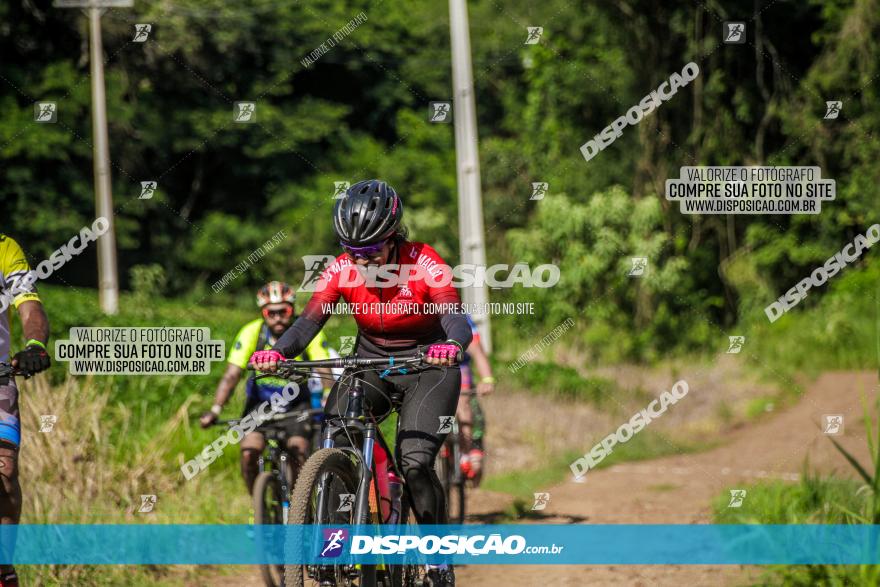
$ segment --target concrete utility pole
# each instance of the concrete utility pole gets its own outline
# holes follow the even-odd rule
[[[54,6],[61,8],[85,8],[89,19],[90,43],[90,56],[94,173],[96,216],[106,218],[109,222],[109,230],[97,240],[99,298],[102,311],[106,314],[117,314],[119,302],[119,286],[116,254],[115,221],[113,212],[109,144],[107,123],[101,23],[100,18],[106,8],[117,7],[133,7],[133,0],[55,0]]]
[[[454,100],[453,120],[455,132],[458,189],[459,193],[459,219],[461,263],[485,266],[486,262],[479,162],[477,143],[477,132],[467,9],[465,0],[449,0]],[[489,353],[492,348],[489,312],[472,315],[479,330],[482,343]],[[485,304],[488,300],[486,285],[462,289],[463,302],[469,304]]]

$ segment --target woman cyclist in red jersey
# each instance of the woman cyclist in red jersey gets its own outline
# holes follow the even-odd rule
[[[376,372],[364,373],[365,404],[376,417],[391,412],[388,396],[393,392],[402,393],[396,450],[400,466],[412,493],[416,519],[423,524],[447,524],[445,496],[432,465],[446,435],[438,433],[442,417],[454,416],[458,401],[461,375],[457,364],[471,340],[471,329],[461,309],[458,293],[450,283],[449,268],[435,250],[427,244],[409,241],[401,220],[403,213],[402,202],[391,186],[380,180],[366,180],[351,186],[334,207],[334,226],[344,251],[321,275],[314,294],[299,317],[270,350],[254,353],[252,363],[260,371],[273,371],[281,358],[298,356],[330,317],[330,308],[342,298],[352,308],[359,329],[355,354],[360,357],[406,356],[420,346],[427,346],[426,362],[433,366],[416,372],[390,374],[383,378]],[[382,283],[350,279],[355,270],[381,270],[399,276],[402,267],[410,278],[404,285],[398,280]],[[324,412],[333,416],[345,415],[348,390],[335,385],[327,400]],[[454,585],[453,569],[442,566],[427,571],[432,585]],[[416,273],[406,268],[418,265],[424,270]],[[424,312],[425,307],[439,309],[441,313]]]

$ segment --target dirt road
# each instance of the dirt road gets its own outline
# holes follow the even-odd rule
[[[730,488],[764,479],[778,478],[792,482],[798,479],[806,457],[813,470],[851,478],[851,470],[818,427],[824,414],[844,414],[844,434],[837,439],[863,462],[868,462],[862,416],[862,395],[875,399],[877,392],[877,375],[869,372],[834,372],[825,374],[808,386],[803,398],[791,408],[768,415],[759,421],[724,434],[719,447],[700,453],[673,456],[639,463],[623,464],[589,473],[586,483],[567,482],[545,489],[551,496],[547,509],[525,523],[565,523],[694,524],[711,522],[711,501]],[[761,569],[756,567],[662,566],[487,566],[475,565],[457,569],[458,584],[464,586],[509,586],[516,587],[602,585],[651,586],[657,585],[690,586],[745,585],[760,577]],[[512,500],[508,495],[476,490],[470,496],[471,521],[490,520],[501,516]],[[198,583],[228,587],[260,584],[257,569],[243,569],[234,576],[212,577],[210,581]],[[748,497],[742,507],[748,509]]]
[[[876,373],[833,372],[825,374],[812,384],[796,406],[726,435],[720,447],[701,453],[669,457],[640,463],[624,464],[588,473],[586,483],[568,482],[549,488],[550,501],[538,523],[566,523],[691,524],[711,522],[711,501],[726,489],[768,478],[798,479],[805,457],[815,470],[851,477],[850,468],[818,427],[824,414],[843,414],[845,425],[840,442],[863,462],[868,463],[862,415],[862,393],[872,398],[877,394]],[[471,566],[457,570],[458,582],[461,586],[612,585],[689,585],[748,584],[750,578],[760,575],[759,568],[691,566],[606,566],[578,567],[549,566]],[[509,502],[509,496],[483,494],[475,497],[472,512],[485,514],[503,510]],[[748,509],[747,497],[742,507]]]

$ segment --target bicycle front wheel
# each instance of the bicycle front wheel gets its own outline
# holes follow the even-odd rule
[[[354,504],[344,505],[343,494],[356,495],[358,486],[357,468],[347,453],[339,449],[323,449],[313,453],[300,472],[291,499],[288,524],[301,525],[311,524],[332,525],[346,525],[354,523]],[[366,585],[372,582],[361,576],[362,569],[353,566],[331,565],[286,565],[284,587],[303,587],[307,585]],[[375,576],[368,578],[375,581]]]
[[[254,482],[253,491],[255,524],[283,524],[282,496],[280,494],[280,487],[271,471],[262,471]],[[262,565],[261,572],[266,587],[281,587],[283,578],[283,565]]]

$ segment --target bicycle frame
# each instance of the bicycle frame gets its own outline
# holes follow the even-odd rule
[[[355,454],[358,463],[360,479],[354,505],[354,524],[370,524],[369,489],[374,479],[374,454],[378,448],[387,454],[388,471],[392,471],[402,478],[392,454],[375,421],[365,421],[363,406],[363,388],[361,380],[355,376],[349,392],[349,402],[342,425],[334,424],[328,420],[322,434],[322,448],[335,448],[335,437],[344,430],[353,431],[362,438],[362,447],[341,447]],[[322,491],[322,497],[318,504],[318,519],[325,519],[327,492]],[[379,503],[383,499],[390,499],[390,495],[383,494],[380,489],[381,485],[377,484],[376,493]],[[403,492],[408,496],[408,489]],[[381,516],[381,505],[379,511]]]
[[[369,505],[370,485],[373,481],[374,454],[377,448],[386,452],[388,469],[403,478],[397,465],[376,423],[365,416],[363,384],[358,372],[349,376],[351,382],[345,416],[338,418],[325,418],[321,445],[322,449],[335,448],[336,437],[344,431],[354,432],[353,436],[361,439],[361,446],[339,447],[353,455],[358,464],[360,478],[354,504],[353,524],[370,524],[370,509]],[[422,355],[418,354],[399,361],[393,357],[381,359],[364,359],[352,357],[319,361],[284,361],[279,363],[282,368],[293,371],[316,367],[343,367],[347,370],[354,367],[385,366],[390,370],[421,363]],[[317,505],[317,520],[326,520],[328,492],[322,490]],[[381,493],[379,484],[377,484],[376,493],[381,518],[381,500],[391,498]],[[404,497],[412,507],[410,490],[404,482]],[[323,489],[326,479],[325,475],[320,481]],[[343,373],[339,381],[345,380],[347,373]]]
[[[280,485],[282,500],[282,515],[283,523],[287,523],[289,508],[289,497],[291,488],[288,482],[288,455],[285,447],[280,447],[277,440],[267,438],[266,442],[268,454],[268,461],[266,458],[266,451],[259,456],[258,461],[258,471],[270,471]]]
[[[288,480],[288,473],[291,465],[286,445],[287,436],[270,427],[272,423],[295,417],[297,418],[306,417],[311,418],[321,410],[310,409],[277,415],[261,424],[253,430],[264,435],[266,442],[266,449],[259,455],[257,468],[259,472],[270,471],[280,486],[282,501],[282,513],[283,523],[287,523],[290,506],[289,499],[292,488]],[[240,419],[217,421],[216,425],[233,425],[238,423]]]

